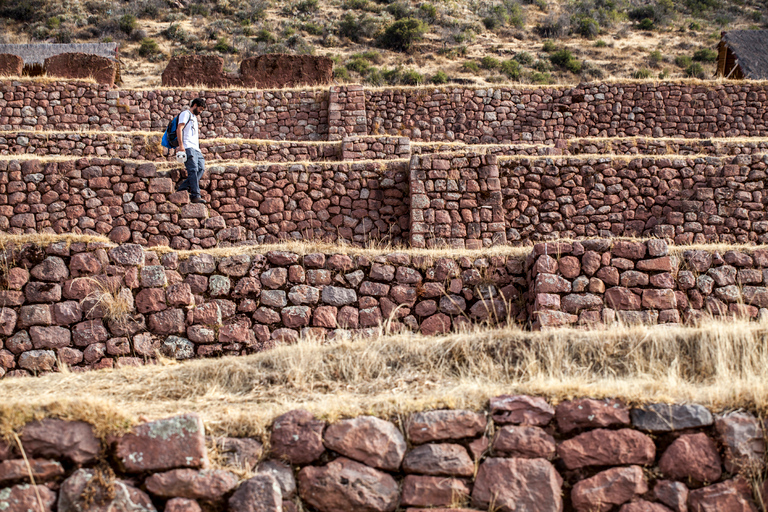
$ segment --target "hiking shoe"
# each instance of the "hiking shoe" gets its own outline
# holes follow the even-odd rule
[[[206,200],[205,200],[201,197],[195,197],[197,198],[192,198],[191,201],[193,203],[202,204],[206,204]]]

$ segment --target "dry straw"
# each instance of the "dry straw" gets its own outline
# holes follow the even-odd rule
[[[6,379],[0,382],[0,394],[6,398],[0,406],[0,429],[7,435],[31,418],[50,415],[93,422],[100,435],[121,431],[140,418],[153,419],[191,411],[201,413],[211,434],[263,435],[276,416],[294,408],[305,408],[327,420],[367,413],[387,418],[402,417],[414,411],[437,408],[483,409],[491,396],[507,393],[542,395],[554,403],[575,397],[618,397],[630,404],[653,402],[698,402],[717,411],[744,408],[763,414],[768,408],[768,325],[743,321],[711,322],[695,327],[665,326],[613,326],[609,329],[588,331],[565,329],[534,333],[511,327],[490,329],[478,327],[471,331],[435,337],[407,334],[386,335],[325,343],[307,340],[254,355],[177,363],[164,360],[156,365],[107,371],[53,374],[34,379]]]

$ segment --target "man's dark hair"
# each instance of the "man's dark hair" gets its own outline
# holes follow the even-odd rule
[[[191,103],[191,107],[193,107],[198,106],[198,105],[204,109],[206,108],[206,100],[203,98],[198,97],[198,98],[193,99]]]

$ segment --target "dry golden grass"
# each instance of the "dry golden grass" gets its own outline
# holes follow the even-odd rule
[[[74,79],[59,77],[44,75],[40,76],[0,76],[0,81],[16,81],[48,84],[49,83],[80,83],[97,84],[96,80],[91,77]]]
[[[0,406],[0,430],[7,436],[30,418],[50,415],[93,422],[100,435],[122,431],[140,419],[153,419],[191,411],[201,413],[211,434],[263,436],[275,417],[293,408],[305,408],[329,421],[364,413],[387,418],[401,418],[414,411],[436,408],[484,409],[490,397],[507,393],[524,393],[543,396],[555,403],[575,397],[618,397],[633,405],[652,402],[696,402],[717,410],[744,408],[763,414],[768,410],[768,325],[736,321],[708,323],[699,327],[641,326],[613,326],[607,330],[585,331],[563,329],[533,334],[516,328],[483,329],[435,337],[403,334],[321,344],[308,340],[250,356],[202,360],[180,363],[161,361],[159,365],[75,374],[67,372],[39,377],[0,380],[0,392],[5,398]]]
[[[65,242],[68,246],[74,243],[100,243],[111,244],[112,242],[106,236],[88,235],[37,233],[18,235],[0,233],[0,247],[17,246],[29,243],[41,246],[49,245],[54,243]]]

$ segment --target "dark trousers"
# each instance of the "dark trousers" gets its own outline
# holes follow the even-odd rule
[[[181,190],[185,189],[189,191],[191,197],[194,198],[200,197],[199,181],[203,176],[205,172],[205,161],[201,151],[195,149],[185,148],[187,158],[185,165],[188,177],[179,184],[178,189]]]

